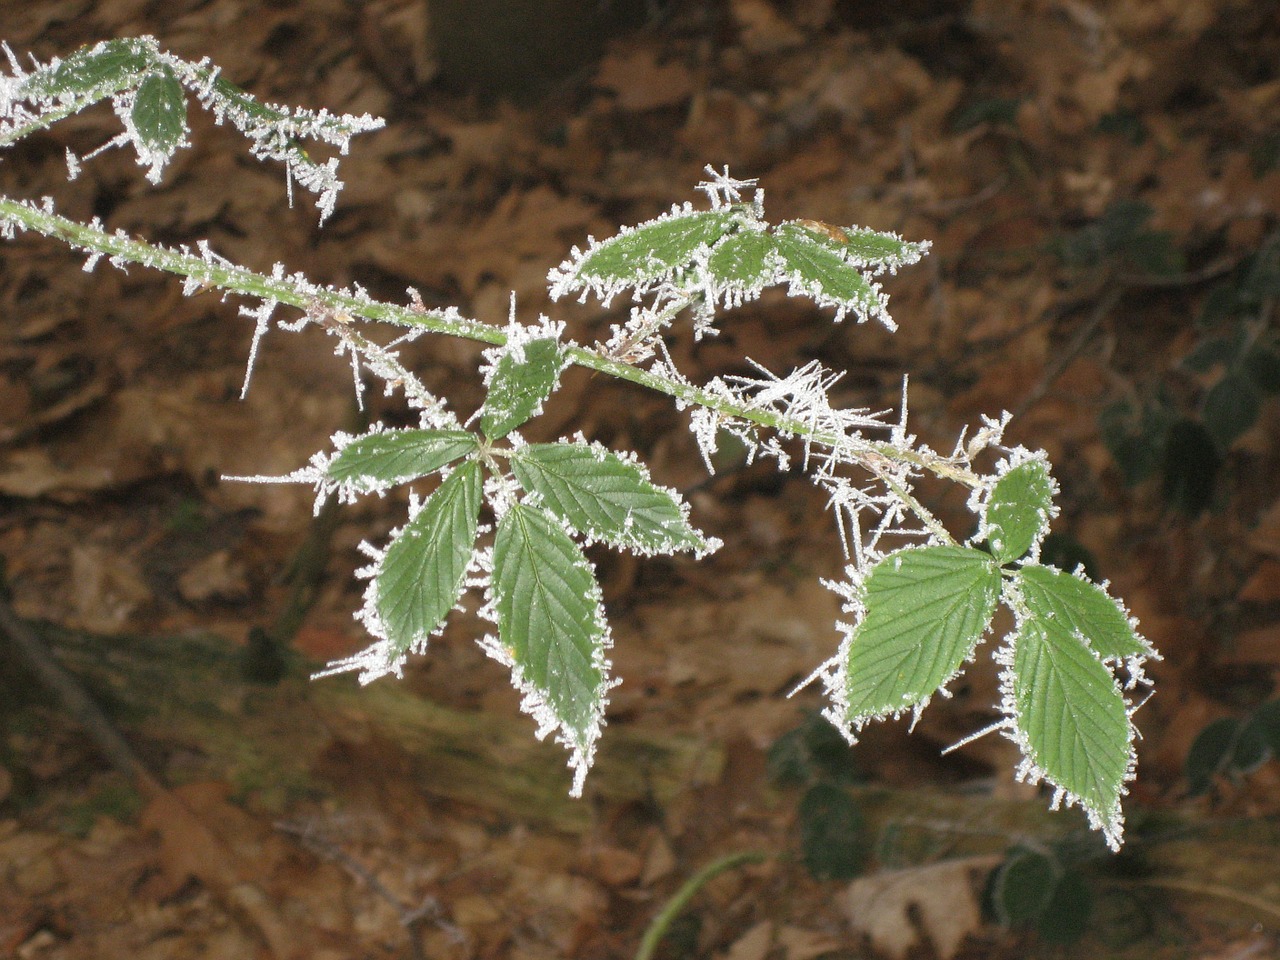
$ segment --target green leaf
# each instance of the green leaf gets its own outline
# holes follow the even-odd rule
[[[580,280],[602,282],[607,285],[625,285],[642,286],[688,266],[698,252],[719,240],[739,219],[739,215],[726,209],[697,212],[673,212],[599,243],[584,256],[573,271]]]
[[[900,267],[918,262],[931,247],[931,243],[927,241],[910,242],[892,233],[875,231],[868,228],[846,228],[847,241],[846,246],[848,253],[857,262],[893,271]]]
[[[461,595],[476,536],[482,491],[482,477],[479,463],[471,461],[458,468],[439,487],[387,548],[375,575],[376,609],[395,658],[414,646],[422,644],[440,626]]]
[[[531,444],[510,452],[512,472],[525,490],[539,495],[544,506],[584,536],[625,549],[667,554],[686,549],[701,554],[715,546],[687,523],[686,510],[675,493],[652,483],[643,467],[599,446],[581,443]]]
[[[995,872],[991,889],[994,912],[1001,925],[1008,927],[1034,923],[1047,909],[1052,899],[1062,871],[1056,860],[1042,853],[1024,848],[1014,849]]]
[[[141,40],[129,38],[105,41],[90,48],[83,48],[63,59],[57,65],[35,71],[24,81],[21,92],[24,97],[35,97],[107,96],[128,86],[134,77],[151,65],[154,55],[153,45]]]
[[[1225,375],[1212,386],[1204,397],[1202,412],[1204,427],[1222,451],[1226,451],[1237,438],[1253,425],[1260,411],[1261,397],[1251,378],[1244,374],[1231,372]]]
[[[1053,892],[1053,896],[1036,923],[1036,930],[1042,940],[1049,944],[1064,945],[1076,942],[1084,935],[1088,928],[1093,909],[1092,896],[1084,877],[1077,869],[1069,869],[1061,876]]]
[[[992,558],[982,551],[952,545],[902,549],[884,558],[871,569],[861,589],[865,615],[850,636],[844,668],[846,719],[855,726],[867,719],[917,708],[953,677],[968,658],[989,624],[1000,589],[1000,570]]]
[[[539,412],[542,404],[555,388],[564,365],[564,357],[556,338],[547,337],[533,340],[522,345],[518,352],[509,350],[502,354],[491,376],[481,416],[481,429],[490,440],[501,438]]]
[[[499,523],[494,547],[492,587],[501,649],[492,652],[513,668],[515,683],[524,695],[523,707],[538,720],[540,736],[558,727],[562,741],[575,753],[570,763],[577,771],[573,793],[578,794],[600,730],[607,688],[605,651],[609,635],[591,565],[555,517],[543,509],[520,503],[511,507]]]
[[[1280,352],[1261,346],[1256,346],[1243,357],[1242,367],[1254,385],[1263,393],[1272,394],[1280,392]]]
[[[1198,373],[1206,373],[1218,365],[1232,365],[1239,351],[1238,337],[1222,337],[1204,338],[1180,361],[1181,365]]]
[[[986,505],[984,532],[993,554],[999,562],[1006,563],[1021,557],[1045,536],[1053,513],[1054,484],[1045,459],[1038,458],[1025,461],[1004,473],[995,484]]]
[[[131,112],[131,119],[141,142],[148,150],[168,156],[179,146],[186,134],[187,108],[184,90],[168,66],[148,75],[138,87]]]
[[[327,477],[338,484],[360,493],[376,492],[397,484],[427,476],[477,448],[476,436],[466,431],[418,429],[404,429],[369,433],[357,438],[342,449],[330,463],[326,471]]]
[[[744,230],[725,237],[715,245],[707,261],[707,272],[720,283],[739,289],[759,289],[771,280],[773,273],[773,255],[775,247],[773,240],[768,234],[758,230]]]
[[[1196,516],[1212,504],[1217,474],[1222,466],[1222,458],[1214,438],[1199,421],[1184,418],[1176,421],[1169,427],[1164,441],[1162,469],[1162,493],[1168,502],[1190,516]]]
[[[886,320],[885,299],[878,285],[870,281],[859,268],[847,262],[843,246],[837,242],[793,223],[779,225],[774,236],[776,247],[791,281],[791,295],[807,295],[820,305],[837,307],[837,320],[851,310],[862,320],[870,318]]]
[[[782,734],[769,748],[766,758],[766,771],[771,782],[779,786],[792,786],[805,784],[818,778],[834,784],[854,784],[864,779],[857,767],[852,747],[840,732],[818,712],[807,714],[799,726]]]
[[[798,812],[801,835],[801,848],[804,865],[816,880],[849,880],[861,872],[867,859],[870,846],[862,814],[853,798],[844,790],[831,784],[820,782],[811,787],[802,798]]]
[[[1203,728],[1192,743],[1184,763],[1184,768],[1191,796],[1199,796],[1209,791],[1215,776],[1229,768],[1238,741],[1241,725],[1240,721],[1232,717],[1224,717],[1212,721]]]
[[[1124,400],[1108,405],[1099,415],[1099,425],[1103,441],[1120,469],[1126,485],[1134,486],[1150,476],[1160,467],[1165,451],[1166,438],[1173,420],[1172,412],[1160,402],[1148,402],[1137,410]]]
[[[1063,792],[1068,802],[1078,802],[1088,814],[1092,825],[1102,831],[1112,849],[1119,849],[1123,820],[1120,807],[1121,791],[1132,761],[1132,730],[1123,696],[1111,672],[1093,652],[1074,635],[1070,627],[1053,618],[1025,615],[1013,642],[1010,684],[1015,726],[1034,781],[1043,778]]]
[[[1155,657],[1155,651],[1135,630],[1124,610],[1101,588],[1071,573],[1056,571],[1040,565],[1028,564],[1021,568],[1016,575],[1017,588],[1027,609],[1037,618],[1056,621],[1063,629],[1081,638],[1100,659],[1107,660],[1122,660],[1129,657]]]
[[[1263,703],[1256,709],[1250,722],[1258,731],[1264,742],[1274,754],[1280,755],[1280,698]]]

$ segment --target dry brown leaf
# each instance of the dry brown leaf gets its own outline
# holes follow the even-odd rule
[[[942,960],[949,960],[956,955],[963,940],[980,928],[983,919],[974,883],[1000,862],[1000,856],[986,855],[899,870],[881,872],[857,879],[847,888],[845,905],[850,924],[855,932],[867,936],[873,947],[897,958],[902,958],[926,937]],[[912,916],[913,911],[918,918],[918,927]]]
[[[224,549],[216,551],[188,568],[178,579],[178,590],[183,599],[196,603],[214,599],[232,600],[243,599],[249,595],[249,583],[245,566],[232,558],[229,551]]]
[[[843,944],[841,939],[824,932],[791,926],[783,926],[777,933],[777,942],[784,949],[786,960],[810,960],[838,950]]]
[[[31,498],[62,494],[96,491],[108,488],[118,481],[110,468],[90,466],[59,467],[52,462],[47,452],[36,449],[16,451],[8,455],[0,466],[0,494],[23,498]]]
[[[771,931],[772,923],[768,921],[762,921],[749,929],[746,933],[733,943],[727,951],[719,955],[722,960],[764,960],[771,950],[773,937]]]
[[[685,64],[677,62],[659,63],[656,49],[644,48],[625,53],[613,54],[602,60],[595,82],[598,86],[616,92],[618,106],[624,110],[640,111],[675,105],[686,101],[693,91],[693,76]]]
[[[751,53],[773,53],[798,46],[805,42],[804,34],[794,26],[781,17],[767,0],[734,0],[732,7],[733,18],[740,28],[742,45]]]

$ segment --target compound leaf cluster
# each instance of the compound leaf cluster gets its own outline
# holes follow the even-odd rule
[[[1080,805],[1114,848],[1121,842],[1121,798],[1134,767],[1131,691],[1143,681],[1142,664],[1157,657],[1120,604],[1078,571],[1063,571],[1039,562],[1058,492],[1043,454],[1014,450],[989,478],[972,471],[975,453],[999,442],[1005,420],[989,420],[963,451],[945,459],[907,436],[905,410],[896,428],[879,414],[835,406],[830,394],[840,375],[810,363],[787,376],[723,377],[699,388],[676,370],[662,336],[675,315],[692,307],[701,335],[718,305],[741,305],[774,285],[824,306],[893,327],[876,276],[918,261],[930,246],[888,233],[805,220],[765,222],[761,193],[745,201],[741,192],[756,185],[708,170],[709,211],[686,204],[574,253],[550,274],[552,295],[651,297],[599,352],[560,342],[563,323],[511,324],[503,337],[453,311],[398,310],[358,292],[319,287],[277,266],[270,277],[236,267],[202,246],[200,257],[107,234],[96,224],[74,224],[37,205],[1,199],[0,229],[37,229],[114,263],[143,262],[187,277],[189,293],[205,284],[257,298],[258,336],[281,303],[309,304],[293,330],[341,311],[501,345],[486,353],[484,402],[476,431],[466,430],[400,362],[394,349],[349,335],[346,323],[324,323],[356,363],[402,389],[421,415],[420,427],[335,437],[336,450],[287,477],[348,499],[442,476],[425,500],[411,494],[408,519],[373,556],[362,616],[378,643],[332,670],[359,669],[362,681],[393,672],[438,633],[469,587],[481,587],[498,635],[481,641],[488,654],[508,666],[541,737],[553,732],[569,750],[578,795],[600,735],[609,687],[609,633],[598,584],[580,539],[646,554],[707,553],[720,545],[690,525],[687,506],[675,492],[654,483],[640,462],[584,440],[529,444],[515,431],[540,412],[569,360],[662,390],[693,410],[692,427],[708,464],[722,428],[750,453],[788,462],[780,437],[801,439],[809,471],[853,529],[864,511],[880,516],[874,535],[854,537],[849,582],[836,585],[851,615],[839,651],[822,673],[836,704],[826,713],[851,739],[868,720],[920,711],[964,669],[1002,602],[1013,614],[1016,627],[994,656],[1003,667],[1000,730],[1023,750],[1020,778],[1052,784],[1059,800]],[[0,76],[0,146],[107,98],[126,128],[111,144],[132,143],[153,179],[187,137],[187,95],[249,136],[254,157],[283,160],[293,181],[319,194],[323,220],[337,197],[336,158],[316,163],[300,144],[314,138],[344,151],[351,135],[380,127],[380,120],[264,105],[222,77],[207,61],[189,64],[146,38],[107,41],[26,71],[11,57],[13,76]],[[926,470],[968,483],[978,533],[960,545],[911,493],[914,477]],[[1215,403],[1232,439],[1257,411],[1224,387]],[[864,468],[874,482],[859,489],[836,468]],[[1011,917],[1042,913],[1045,904],[1009,902]],[[889,535],[922,538],[894,551],[880,545]],[[872,443],[863,430],[887,430],[890,440]],[[813,852],[831,839],[814,834]]]
[[[908,242],[893,234],[852,227],[846,230],[810,221],[789,221],[773,226],[762,219],[759,205],[739,203],[698,212],[687,204],[604,241],[591,243],[586,251],[574,250],[574,255],[551,272],[552,294],[557,297],[574,292],[593,292],[606,301],[625,289],[641,295],[660,285],[703,300],[703,307],[719,302],[737,304],[757,298],[766,287],[785,284],[792,293],[835,308],[837,321],[851,311],[861,320],[875,318],[893,328],[886,309],[888,299],[872,276],[918,261],[929,248],[929,242]]]
[[[1125,692],[1142,679],[1141,662],[1156,655],[1115,600],[1088,579],[1028,560],[1048,530],[1055,486],[1042,457],[1028,457],[1001,473],[987,496],[980,531],[988,549],[948,545],[904,548],[890,553],[869,568],[849,597],[847,608],[861,615],[856,625],[845,627],[846,639],[828,681],[838,706],[829,714],[851,737],[869,720],[920,710],[957,675],[989,628],[998,602],[1011,608],[1018,627],[995,656],[1004,667],[1001,731],[1022,749],[1021,779],[1054,785],[1061,800],[1079,805],[1114,848],[1120,845],[1123,823],[1120,802],[1134,767],[1134,731]],[[1115,671],[1122,667],[1130,673],[1123,685]]]

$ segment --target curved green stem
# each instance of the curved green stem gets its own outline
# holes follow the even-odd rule
[[[634,960],[651,960],[658,946],[674,921],[684,910],[695,895],[715,877],[731,869],[748,864],[763,862],[771,855],[760,851],[746,851],[727,855],[707,865],[687,880],[664,906],[645,931]]]
[[[55,238],[91,255],[106,256],[114,261],[136,263],[186,278],[210,289],[250,296],[313,313],[318,307],[342,315],[395,324],[499,346],[508,340],[503,329],[461,316],[456,310],[429,310],[377,301],[353,293],[317,286],[299,275],[287,276],[279,266],[270,277],[209,255],[203,256],[134,239],[120,232],[110,233],[94,225],[80,223],[35,205],[0,197],[0,223],[17,226]],[[641,368],[588,347],[573,346],[564,351],[568,362],[670,396],[683,405],[695,405],[790,436],[806,438],[820,444],[837,445],[847,438],[815,431],[803,421],[771,410],[744,404],[667,375]],[[981,482],[975,474],[949,459],[883,442],[864,441],[868,462],[877,457],[919,468],[972,488]],[[943,528],[913,497],[903,500],[936,534]],[[883,480],[885,476],[870,463],[869,468]]]

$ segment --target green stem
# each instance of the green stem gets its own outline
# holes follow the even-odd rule
[[[657,948],[675,920],[684,910],[695,895],[715,877],[731,869],[748,864],[764,862],[770,855],[759,851],[746,851],[727,855],[707,865],[687,880],[664,906],[645,931],[634,960],[651,960]]]
[[[109,233],[96,226],[80,223],[32,205],[0,196],[0,220],[64,241],[74,248],[122,262],[132,262],[193,280],[205,287],[296,307],[304,312],[329,311],[338,316],[359,317],[500,346],[508,339],[503,329],[464,317],[455,311],[428,310],[391,304],[312,284],[300,276],[286,276],[280,267],[271,277],[220,260],[133,239],[121,232]],[[746,405],[669,376],[641,368],[589,348],[575,346],[565,350],[568,362],[673,397],[680,405],[695,405],[790,436],[832,446],[843,443],[847,438],[815,431],[805,422],[774,411]],[[889,482],[873,462],[877,457],[929,471],[940,477],[974,488],[982,481],[971,471],[943,457],[898,447],[886,442],[863,441],[868,468],[883,480]],[[919,503],[891,483],[891,487],[935,534],[944,529]]]

